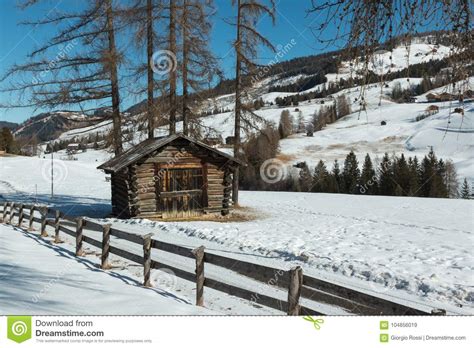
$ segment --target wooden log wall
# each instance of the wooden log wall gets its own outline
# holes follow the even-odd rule
[[[231,170],[226,159],[210,151],[183,140],[178,140],[173,143],[143,158],[138,162],[119,172],[113,173],[111,178],[113,214],[125,218],[135,216],[153,218],[174,217],[166,216],[169,212],[164,211],[162,206],[164,197],[160,197],[160,192],[164,191],[163,182],[165,169],[203,169],[202,201],[197,205],[203,208],[193,212],[187,212],[176,211],[177,217],[185,217],[206,212],[217,212],[228,213],[230,204],[231,185]],[[188,206],[185,196],[178,205]]]
[[[112,173],[111,177],[112,197],[112,211],[115,216],[126,218],[132,216],[130,206],[132,202],[133,205],[133,198],[130,197],[131,191],[130,183],[129,178],[129,174],[128,170],[124,170],[116,173]]]
[[[134,187],[137,199],[137,215],[149,214],[150,213],[155,213],[157,209],[156,190],[155,169],[153,163],[144,163],[142,164],[133,166],[133,170],[134,176],[133,180],[134,184],[133,188]]]

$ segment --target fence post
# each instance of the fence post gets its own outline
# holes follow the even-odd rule
[[[22,223],[24,216],[23,212],[24,206],[21,202],[19,209],[18,228],[19,226],[20,228]]]
[[[35,206],[32,206],[30,210],[29,225],[29,226],[28,230],[31,231],[33,230],[33,222],[34,216]]]
[[[46,208],[46,211],[42,214],[41,219],[41,230],[40,232],[42,237],[47,237],[48,235],[46,231],[47,220],[46,222],[46,220],[48,212],[48,208]]]
[[[3,213],[2,222],[6,222],[6,218],[7,212],[8,202],[5,202],[3,206]]]
[[[196,271],[195,269],[196,277],[196,306],[204,306],[204,301],[203,296],[205,276],[204,275],[204,260],[205,252],[204,254],[205,246],[201,246],[191,251],[195,257],[196,261]]]
[[[110,232],[111,226],[112,225],[108,224],[103,226],[102,247],[101,264],[101,268],[104,269],[109,269],[110,267],[109,260],[110,240]]]
[[[13,223],[14,215],[15,203],[12,202],[10,206],[9,222],[7,223],[11,224]]]
[[[60,212],[61,211],[57,210],[55,212],[55,236],[54,243],[59,243],[61,242],[59,237],[60,227]]]
[[[147,287],[151,286],[150,278],[151,268],[151,239],[152,235],[151,233],[143,236],[143,252],[144,258],[143,256],[144,277],[144,281],[143,285]]]
[[[299,315],[300,310],[299,299],[301,294],[301,290],[303,279],[303,272],[301,266],[296,266],[290,270],[290,280],[288,296],[288,310],[287,315]]]
[[[77,221],[76,230],[76,256],[82,256],[84,255],[83,246],[83,232],[84,220],[81,216],[81,218],[77,218],[76,223]]]

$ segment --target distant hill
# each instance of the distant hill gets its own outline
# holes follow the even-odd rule
[[[20,124],[12,122],[4,121],[0,121],[0,129],[5,127],[11,129],[11,130],[15,130],[19,125]]]
[[[29,139],[35,136],[36,140],[42,142],[56,139],[59,135],[68,130],[90,126],[102,121],[106,116],[107,112],[99,112],[92,116],[72,111],[53,111],[39,114],[27,120],[15,128],[14,134],[17,139]]]
[[[357,85],[358,70],[360,67],[349,61],[342,51],[333,51],[270,64],[260,71],[257,78],[248,76],[243,78],[254,83],[254,90],[249,98],[249,102],[259,101],[260,105],[264,104],[268,107],[274,104],[281,106],[293,105],[298,102],[327,97],[351,86],[348,80],[352,80],[352,84]],[[446,58],[449,53],[449,44],[443,31],[418,34],[412,38],[410,62],[406,58],[406,48],[403,37],[395,38],[379,47],[377,59],[370,63],[369,69],[371,73],[367,84],[380,81],[380,73],[384,74],[384,80],[389,81],[408,76],[421,78],[427,76],[434,78],[449,65]],[[55,139],[65,132],[81,128],[93,126],[109,118],[111,112],[110,108],[102,108],[89,115],[71,111],[57,111],[38,114],[14,128],[16,138],[28,138],[35,135],[40,142]],[[189,96],[189,100],[199,118],[233,110],[233,96],[235,83],[234,79],[224,79],[211,88]],[[146,99],[122,110],[124,115],[136,116],[146,111]],[[165,97],[156,97],[156,104],[166,103]],[[179,111],[182,100],[179,95],[177,101]]]

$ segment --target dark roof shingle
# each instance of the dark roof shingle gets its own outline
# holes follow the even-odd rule
[[[177,139],[182,138],[203,148],[240,165],[246,165],[243,161],[237,159],[232,156],[220,151],[190,137],[180,134],[176,134],[168,136],[154,138],[152,139],[148,139],[122,153],[97,167],[98,169],[102,169],[108,172],[116,172],[135,163],[143,157],[153,152]]]

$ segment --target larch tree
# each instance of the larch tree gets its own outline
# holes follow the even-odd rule
[[[275,51],[275,49],[271,42],[260,33],[256,27],[259,21],[263,16],[268,15],[274,24],[275,21],[275,0],[269,0],[268,4],[261,0],[232,0],[232,4],[236,7],[237,14],[235,23],[231,23],[236,27],[236,38],[234,44],[236,64],[235,67],[235,103],[234,112],[235,116],[234,125],[234,156],[239,159],[241,148],[241,136],[242,124],[246,127],[252,127],[252,119],[259,118],[244,101],[244,89],[249,81],[244,80],[244,78],[255,74],[259,65],[256,61],[258,47],[263,46]],[[232,199],[235,205],[238,205],[239,175],[237,170],[233,174]]]
[[[65,106],[79,108],[84,112],[89,112],[103,107],[107,104],[111,106],[112,132],[112,144],[116,156],[122,152],[122,140],[118,68],[122,58],[117,48],[115,36],[117,30],[116,21],[117,11],[113,0],[88,0],[84,9],[77,12],[72,10],[67,12],[51,11],[41,19],[23,23],[32,26],[53,26],[58,28],[56,34],[31,52],[26,63],[13,65],[1,79],[5,84],[10,78],[15,77],[15,83],[3,88],[4,92],[20,93],[17,99],[2,107],[34,107],[40,109],[52,109]],[[26,9],[41,2],[40,0],[28,0],[21,3],[21,8]]]
[[[172,67],[169,71],[169,120],[170,126],[169,131],[170,135],[176,133],[176,124],[177,102],[177,74],[176,67]],[[177,31],[176,27],[177,19],[177,11],[176,0],[169,0],[169,38],[168,45],[169,54],[176,59],[177,55]]]
[[[458,181],[456,169],[454,164],[452,160],[448,159],[446,162],[445,176],[444,179],[447,190],[448,196],[450,198],[455,198],[459,197],[459,183]]]
[[[153,68],[154,39],[155,34],[154,31],[154,13],[157,8],[153,1],[154,0],[146,0],[146,42],[147,52],[146,56],[147,60],[147,131],[149,139],[154,138],[155,120],[154,95],[154,91],[155,87],[154,83]]]
[[[135,0],[122,11],[122,20],[132,31],[137,51],[140,52],[144,51],[146,57],[142,60],[138,59],[138,63],[134,64],[132,69],[133,73],[128,77],[132,77],[129,90],[129,94],[135,94],[139,96],[146,95],[146,107],[145,118],[137,120],[140,128],[146,122],[146,126],[148,138],[153,138],[156,126],[162,125],[160,121],[163,111],[159,106],[157,90],[163,94],[163,89],[160,90],[160,85],[157,81],[157,77],[167,75],[167,70],[173,62],[161,54],[162,52],[158,48],[163,46],[165,40],[158,33],[158,24],[164,24],[164,0]],[[142,81],[146,81],[145,85]]]
[[[183,132],[187,136],[189,132],[189,125],[193,118],[190,96],[190,92],[194,92],[194,100],[199,102],[199,92],[211,83],[216,76],[221,77],[221,73],[218,66],[218,63],[210,48],[210,33],[212,26],[210,21],[214,12],[213,1],[193,0],[182,0],[179,24],[181,31],[182,46],[181,47],[182,58],[181,68],[182,90],[182,110]]]

